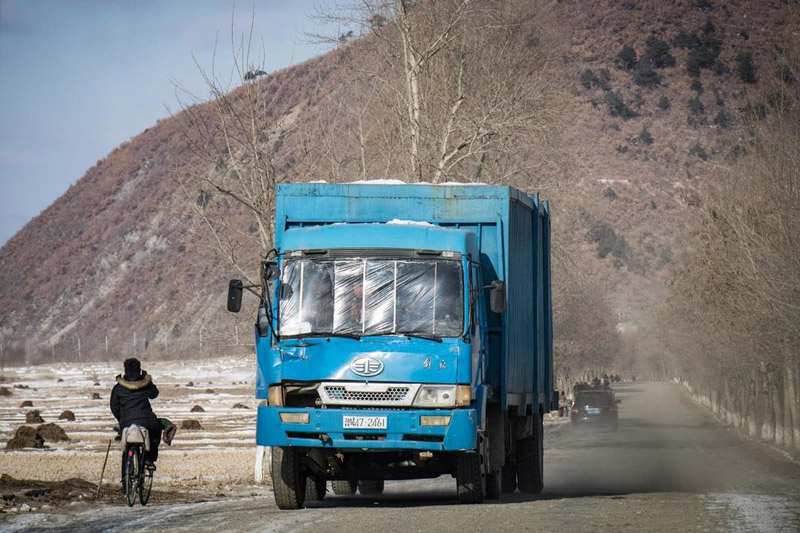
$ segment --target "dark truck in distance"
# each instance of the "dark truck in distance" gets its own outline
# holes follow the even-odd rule
[[[591,390],[584,390],[576,393],[571,410],[571,423],[574,425],[580,425],[592,423],[605,425],[615,431],[618,429],[618,410],[617,405],[621,402],[615,398],[614,393],[612,389],[607,389]]]
[[[477,503],[505,492],[539,493],[543,485],[543,414],[557,407],[558,395],[553,389],[552,313],[550,283],[550,223],[548,203],[507,186],[382,184],[279,184],[276,188],[276,248],[263,262],[261,280],[257,288],[232,279],[229,289],[228,310],[239,311],[243,288],[257,293],[260,301],[256,331],[256,396],[262,400],[257,413],[256,444],[272,447],[271,469],[276,503],[280,509],[300,509],[308,498],[324,498],[326,482],[331,480],[335,493],[380,494],[384,480],[430,478],[452,474],[461,503]]]

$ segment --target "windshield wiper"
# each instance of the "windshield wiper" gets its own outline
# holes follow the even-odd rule
[[[404,335],[409,338],[417,338],[429,340],[436,342],[441,343],[443,342],[442,337],[435,335],[426,334],[418,333],[404,333]]]
[[[342,333],[320,332],[314,332],[312,333],[300,334],[288,336],[286,335],[281,336],[281,339],[310,339],[317,338],[334,337],[351,338],[357,340],[361,340],[361,335],[350,333],[340,332]]]
[[[352,333],[347,333],[341,332],[339,333],[328,333],[320,334],[320,336],[327,337],[334,337],[349,338],[361,341],[361,335],[356,334]]]

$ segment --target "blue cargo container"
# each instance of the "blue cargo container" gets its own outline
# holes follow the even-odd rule
[[[278,184],[276,203],[276,251],[264,261],[256,339],[257,362],[256,397],[266,400],[258,409],[257,444],[272,447],[272,473],[276,501],[281,508],[299,508],[307,499],[323,497],[328,479],[336,493],[380,494],[385,479],[409,479],[454,474],[460,502],[475,502],[498,497],[501,491],[539,492],[542,487],[543,413],[558,407],[553,378],[549,211],[547,203],[509,187],[472,185],[334,184]],[[229,293],[229,310],[239,311],[243,283],[233,279]]]

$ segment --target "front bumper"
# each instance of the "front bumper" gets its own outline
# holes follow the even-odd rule
[[[476,450],[477,446],[477,415],[475,409],[429,410],[329,409],[294,408],[259,406],[257,416],[256,442],[260,446],[282,446],[313,447],[337,449],[378,450],[420,450],[443,451]],[[387,416],[387,429],[343,429],[343,418],[345,416]],[[451,416],[450,424],[446,426],[419,426],[420,415]],[[309,413],[309,424],[283,423],[278,415],[282,412]]]

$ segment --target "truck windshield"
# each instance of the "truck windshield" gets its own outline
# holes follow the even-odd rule
[[[464,315],[463,278],[461,263],[455,260],[428,259],[424,260],[359,258],[334,260],[289,259],[284,261],[281,277],[280,312],[280,335],[285,336],[337,334],[364,335],[424,334],[440,337],[453,337],[462,335]]]

